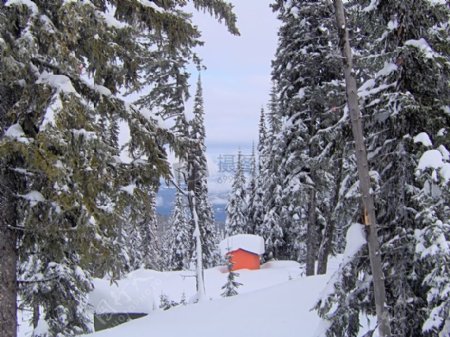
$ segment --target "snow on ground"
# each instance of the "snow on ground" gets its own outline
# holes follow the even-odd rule
[[[195,294],[195,280],[190,272],[158,272],[147,270],[140,270],[130,273],[126,279],[119,281],[117,285],[111,285],[105,280],[95,280],[96,290],[92,293],[91,302],[98,312],[149,312],[149,316],[123,324],[115,328],[88,335],[85,337],[140,337],[150,334],[160,337],[178,336],[189,337],[215,336],[214,337],[230,336],[231,330],[235,336],[257,337],[298,336],[310,337],[316,336],[322,324],[315,312],[311,310],[330,277],[331,272],[335,271],[342,257],[332,259],[329,264],[330,273],[322,276],[304,277],[303,270],[296,261],[272,261],[262,265],[260,271],[240,270],[237,281],[243,284],[238,289],[240,295],[225,299],[220,296],[227,277],[224,266],[205,270],[206,294],[212,300],[199,303],[176,307],[166,311],[159,310],[159,297],[162,293],[172,300],[179,301],[184,294],[187,300]]]
[[[161,337],[223,337],[227,336],[266,337],[292,336],[313,337],[322,337],[324,324],[312,309],[331,276],[336,271],[343,256],[329,260],[329,271],[328,275],[305,277],[302,269],[298,263],[293,261],[271,261],[262,265],[260,270],[240,270],[236,280],[244,284],[238,288],[239,295],[224,299],[220,295],[227,276],[224,266],[205,270],[206,294],[211,300],[200,303],[175,307],[165,311],[159,309],[159,299],[162,294],[177,302],[184,296],[188,302],[195,293],[195,280],[192,272],[159,272],[141,269],[131,273],[124,279],[112,284],[107,280],[95,280],[95,289],[90,298],[91,303],[98,313],[117,312],[149,312],[148,316],[129,322],[114,328],[87,335],[84,337],[141,337],[151,335]],[[20,337],[29,337],[31,331],[25,332],[26,322],[21,319]],[[363,325],[373,325],[373,318],[361,317]],[[359,232],[355,229],[353,233],[355,237],[359,237]]]
[[[148,316],[122,325],[112,329],[89,335],[91,337],[141,337],[149,334],[160,337],[178,336],[189,337],[212,336],[216,337],[243,336],[251,337],[304,336],[313,336],[320,321],[315,313],[309,310],[314,305],[317,294],[327,279],[326,275],[313,277],[287,281],[280,285],[226,299],[219,299],[198,304],[177,307],[166,311],[155,312]]]
[[[91,293],[89,301],[93,306],[96,313],[117,313],[121,312],[148,313],[159,308],[161,295],[167,296],[170,300],[178,302],[183,298],[188,301],[195,296],[195,272],[190,271],[159,272],[151,270],[139,269],[129,274],[123,279],[111,284],[109,280],[98,279],[94,281],[95,290]],[[289,261],[273,261],[263,265],[260,271],[240,270],[238,280],[242,285],[238,290],[240,294],[252,292],[286,282],[301,276],[302,270],[297,262]],[[225,266],[205,270],[205,283],[207,298],[216,299],[221,298],[222,287],[226,282],[227,275]]]

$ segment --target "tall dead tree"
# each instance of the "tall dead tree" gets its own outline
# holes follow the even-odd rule
[[[374,200],[370,190],[370,180],[366,146],[364,140],[362,122],[356,80],[353,74],[353,65],[352,54],[346,22],[344,8],[342,0],[333,0],[337,26],[339,37],[339,44],[343,60],[343,64],[346,86],[347,102],[351,120],[353,136],[355,141],[357,165],[360,191],[362,196],[364,211],[364,222],[366,226],[368,248],[373,280],[374,294],[379,333],[380,337],[387,337],[391,336],[389,317],[388,311],[385,309],[386,298],[384,277],[382,269],[381,257],[377,229]]]

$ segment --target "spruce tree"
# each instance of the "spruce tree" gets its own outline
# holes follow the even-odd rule
[[[167,238],[168,246],[166,253],[167,257],[167,266],[168,270],[188,270],[190,265],[191,258],[193,251],[193,241],[192,239],[193,229],[188,220],[186,213],[186,201],[181,192],[177,190],[173,212],[171,218],[171,226],[169,234]]]
[[[244,232],[248,234],[254,234],[256,225],[254,221],[255,215],[255,209],[254,204],[258,202],[256,194],[257,192],[257,169],[255,147],[253,143],[252,150],[250,168],[250,173],[249,180],[247,186],[247,193],[246,191],[247,198],[246,202],[247,206],[246,217],[247,215],[246,226]]]
[[[342,78],[339,69],[339,60],[334,57],[337,47],[333,10],[325,1],[305,1],[300,0],[287,3],[277,1],[274,6],[282,23],[279,34],[279,42],[273,66],[272,76],[275,83],[279,113],[284,124],[278,135],[280,151],[283,155],[279,167],[278,173],[282,191],[280,219],[284,233],[283,256],[306,263],[306,274],[310,275],[315,273],[314,267],[317,259],[321,255],[322,267],[326,268],[326,258],[332,251],[332,240],[334,235],[336,198],[339,188],[335,173],[343,142],[343,128],[345,119],[341,118],[343,105]]]
[[[140,223],[137,224],[141,232],[141,241],[138,248],[142,253],[141,266],[147,269],[161,270],[162,262],[160,243],[157,237],[157,228],[158,226],[156,212],[156,195],[155,190],[151,189],[146,193],[143,205],[143,213],[140,218]]]
[[[227,254],[227,270],[228,268],[227,282],[223,285],[221,289],[223,289],[222,297],[229,297],[233,296],[238,295],[238,293],[237,288],[242,285],[242,284],[236,281],[236,277],[240,276],[239,275],[239,274],[232,270],[233,265],[232,258],[231,254]]]
[[[238,234],[248,234],[246,231],[248,226],[246,189],[244,172],[242,166],[241,152],[239,150],[238,155],[237,164],[233,182],[226,210],[227,210],[227,216],[225,224],[225,232],[226,236],[230,236]]]
[[[118,224],[121,213],[119,190],[134,183],[138,189],[158,186],[159,176],[169,176],[169,168],[162,144],[169,143],[178,151],[180,147],[173,133],[161,127],[151,115],[125,103],[118,94],[121,90],[138,91],[144,84],[152,87],[148,99],[140,106],[154,108],[153,112],[165,117],[181,113],[172,104],[184,96],[187,87],[186,78],[177,75],[185,71],[166,73],[167,62],[162,62],[163,57],[182,69],[187,60],[195,58],[191,49],[199,44],[199,32],[182,9],[186,1],[158,2],[151,6],[143,2],[115,1],[108,2],[28,1],[3,1],[0,5],[0,121],[0,177],[2,205],[6,211],[0,226],[0,247],[7,258],[1,260],[0,335],[16,337],[17,259],[21,264],[28,262],[33,251],[35,273],[50,278],[41,280],[47,286],[22,289],[27,304],[41,304],[52,335],[70,336],[88,331],[89,322],[86,313],[86,295],[90,288],[90,272],[98,273],[91,268],[101,265],[100,275],[110,271],[115,278],[123,268],[122,261],[114,261],[113,253],[120,251],[120,241],[116,239],[120,231]],[[223,19],[232,33],[237,33],[232,6],[220,0],[207,2],[192,0],[195,8],[207,10],[219,19]],[[119,120],[129,127],[131,138],[122,150],[117,148],[117,124]],[[103,129],[102,124],[111,126],[110,131]],[[165,74],[157,79],[151,74]],[[156,101],[164,95],[165,101]],[[127,159],[122,161],[125,151]]]
[[[262,156],[265,163],[263,170],[260,172],[262,184],[262,189],[264,193],[262,200],[264,207],[264,216],[261,224],[257,230],[257,234],[263,237],[265,241],[265,250],[264,259],[277,258],[281,258],[282,254],[281,249],[284,244],[283,235],[284,235],[280,220],[282,211],[281,195],[282,191],[281,177],[279,171],[283,153],[281,152],[283,139],[279,137],[282,126],[282,122],[275,89],[273,88],[271,94],[271,99],[269,105],[267,132]]]
[[[356,27],[351,28],[365,39],[357,39],[362,77],[359,90],[364,116],[373,189],[376,193],[377,222],[381,227],[380,234],[387,299],[393,335],[406,336],[443,336],[448,334],[448,297],[443,283],[448,282],[448,276],[438,279],[446,271],[441,262],[448,261],[448,253],[438,247],[448,245],[449,237],[441,234],[448,223],[448,209],[436,205],[446,201],[447,195],[438,193],[445,184],[440,169],[420,166],[421,160],[427,152],[422,146],[431,146],[440,153],[448,151],[449,143],[447,132],[449,121],[447,110],[449,102],[448,28],[449,7],[442,3],[425,1],[384,2],[354,1],[347,5]],[[334,292],[321,301],[320,313],[331,322],[327,335],[352,336],[359,331],[358,321],[360,313],[372,314],[374,310],[372,301],[373,296],[367,252],[363,250],[343,266],[335,285]],[[427,263],[432,256],[426,253],[430,247],[436,255],[432,257],[435,263]],[[435,169],[434,178],[429,176]]]
[[[200,76],[198,77],[196,94],[194,98],[194,118],[189,124],[189,134],[191,145],[188,151],[187,163],[188,169],[187,185],[189,191],[193,191],[196,199],[196,210],[200,228],[203,256],[203,262],[205,267],[212,267],[216,265],[218,261],[217,242],[217,230],[214,220],[214,216],[211,205],[209,201],[207,180],[208,176],[208,169],[206,155],[204,115],[203,91]]]
[[[259,130],[259,137],[257,149],[258,157],[257,168],[257,172],[255,182],[255,190],[252,197],[251,202],[248,207],[249,209],[249,220],[252,224],[252,234],[256,234],[261,233],[260,229],[262,225],[264,217],[265,212],[265,208],[263,203],[264,193],[263,187],[265,180],[264,174],[266,165],[266,155],[267,157],[266,148],[266,125],[264,109],[262,108],[260,113]]]

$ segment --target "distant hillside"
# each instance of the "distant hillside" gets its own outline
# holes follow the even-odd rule
[[[175,188],[171,187],[168,187],[164,185],[160,189],[157,196],[157,212],[162,215],[169,217],[171,214],[173,208],[173,204],[175,197]],[[225,222],[226,215],[225,206],[226,208],[225,199],[226,201],[229,193],[224,192],[220,193],[214,193],[210,194],[210,198],[213,209],[216,222],[221,223]]]

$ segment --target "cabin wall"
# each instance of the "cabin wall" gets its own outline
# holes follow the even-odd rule
[[[232,270],[235,271],[235,270],[246,269],[255,270],[260,269],[260,259],[259,255],[240,249],[229,253],[231,254],[231,261],[233,264]]]

